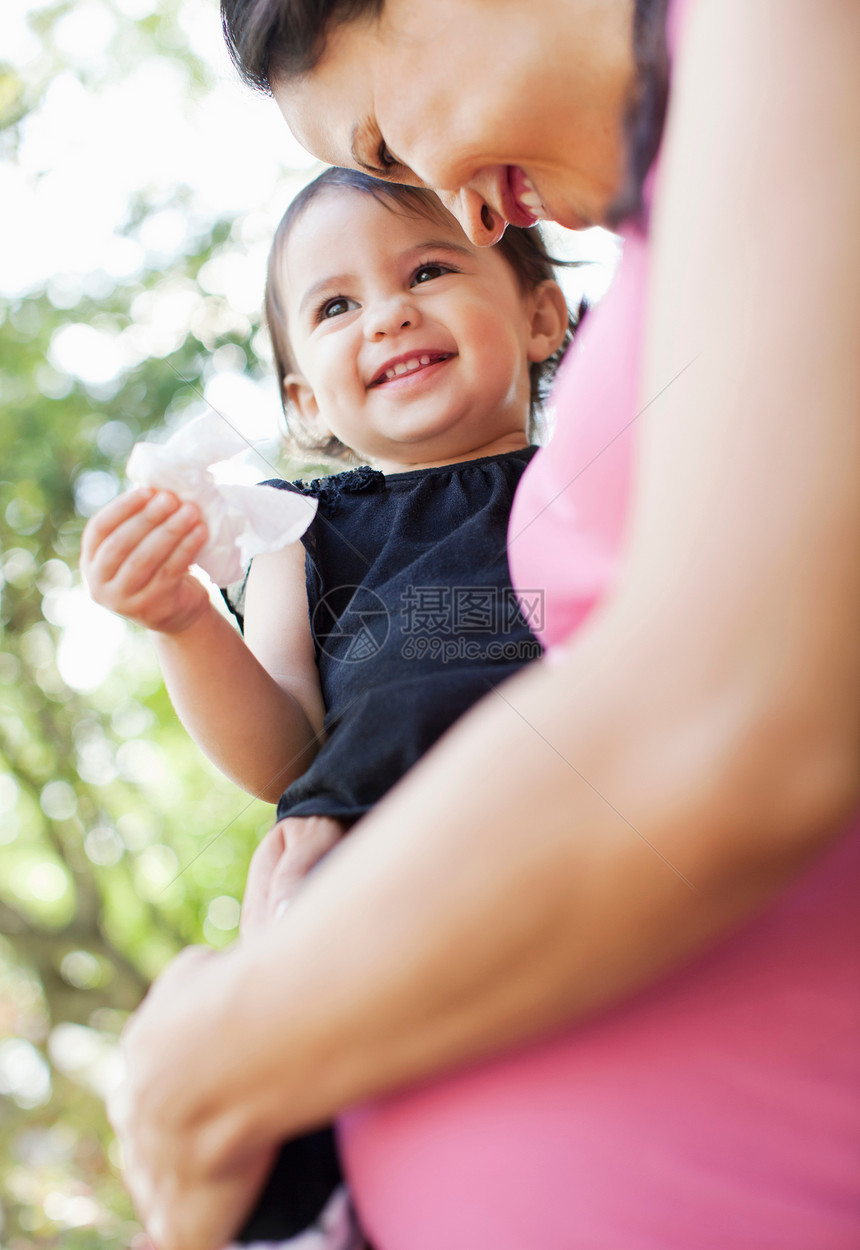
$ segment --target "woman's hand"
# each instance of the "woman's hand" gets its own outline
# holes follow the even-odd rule
[[[346,830],[342,822],[323,816],[284,818],[274,826],[259,844],[251,860],[242,907],[241,936],[245,938],[260,931],[279,915],[296,894],[308,874],[342,838]]]
[[[271,1166],[272,1149],[259,1149],[230,1160],[229,1167],[206,1167],[209,1147],[224,1140],[218,1127],[212,1125],[206,1090],[213,1040],[224,1030],[217,1006],[228,998],[233,951],[217,953],[201,946],[184,949],[160,976],[122,1034],[125,1078],[108,1101],[108,1114],[123,1151],[124,1179],[147,1231],[159,1250],[219,1250],[230,1240],[250,1210]]]
[[[125,1181],[143,1223],[158,1250],[220,1250],[242,1224],[270,1170],[275,1144],[250,1151],[243,1144],[237,1157],[230,1156],[220,1124],[230,1117],[231,1092],[221,1073],[210,1083],[218,1088],[214,1099],[207,1098],[207,1062],[214,1036],[226,1043],[230,1024],[218,1019],[232,1012],[231,977],[238,948],[218,953],[204,946],[183,949],[156,981],[123,1033],[124,1079],[108,1101],[108,1114],[123,1151]],[[328,817],[284,818],[262,840],[252,859],[242,913],[242,938],[262,932],[299,890],[307,874],[343,837],[345,825]],[[208,1145],[219,1162],[213,1164]]]
[[[168,634],[179,633],[200,616],[208,602],[208,591],[189,571],[190,565],[207,541],[207,530],[195,505],[181,502],[173,493],[145,488],[132,490],[112,501],[87,523],[82,539],[81,568],[94,601],[148,629]]]

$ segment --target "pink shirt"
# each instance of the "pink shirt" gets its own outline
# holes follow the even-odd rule
[[[859,1250],[860,1237],[860,825],[855,824],[806,874],[745,928],[685,969],[584,1026],[557,1038],[361,1109],[345,1118],[341,1134],[347,1170],[365,1227],[377,1250]],[[612,583],[617,567],[631,479],[643,308],[648,276],[648,240],[630,229],[614,287],[588,320],[566,363],[557,394],[558,432],[550,446],[536,456],[521,482],[510,526],[509,547],[514,580],[522,592],[540,586],[546,593],[545,643],[550,647],[571,636]]]

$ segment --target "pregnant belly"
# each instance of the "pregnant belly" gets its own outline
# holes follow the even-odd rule
[[[752,923],[687,969],[576,1031],[349,1113],[339,1125],[345,1163],[363,1222],[377,1250],[724,1250],[855,1250],[860,1243],[860,923],[856,901],[860,877],[860,828],[836,842],[817,865]]]

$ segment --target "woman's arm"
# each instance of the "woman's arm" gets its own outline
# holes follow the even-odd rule
[[[86,526],[82,547],[82,567],[93,597],[103,605],[150,630],[172,701],[182,722],[200,747],[227,776],[255,795],[274,802],[289,782],[305,771],[321,740],[324,712],[308,619],[303,547],[297,543],[253,562],[246,595],[246,641],[214,606],[205,587],[190,571],[190,564],[207,539],[198,510],[167,492],[135,490],[113,501]]]
[[[264,938],[217,957],[223,993],[169,989],[136,1019],[128,1053],[140,1064],[126,1089],[125,1133],[150,1145],[136,1171],[137,1191],[162,1234],[162,1250],[207,1250],[242,1212],[242,1195],[211,1203],[216,1179],[263,1156],[273,1141],[347,1105],[574,1021],[660,976],[745,917],[793,874],[845,820],[857,800],[860,589],[860,283],[860,173],[854,153],[860,124],[860,9],[845,0],[817,4],[702,0],[695,6],[672,101],[656,227],[654,295],[645,361],[637,496],[628,557],[615,593],[555,664],[535,664],[469,714],[318,869],[290,910]],[[165,1179],[178,1166],[181,1203]],[[213,1027],[221,1027],[217,1049],[205,1046]]]

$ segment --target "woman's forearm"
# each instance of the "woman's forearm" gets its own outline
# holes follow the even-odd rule
[[[605,620],[558,665],[538,664],[487,696],[317,869],[281,920],[225,952],[174,962],[133,1019],[127,1044],[128,1072],[119,1122],[140,1152],[138,1204],[174,1231],[160,1242],[166,1250],[214,1250],[234,1232],[250,1209],[276,1142],[349,1106],[570,1024],[659,977],[739,921],[786,880],[840,820],[852,795],[842,784],[813,784],[833,745],[816,732],[771,734],[754,710],[761,701],[729,691],[725,704],[681,721],[661,675],[671,658]]]
[[[647,726],[650,681],[624,661],[622,639],[612,656],[604,632],[596,649],[609,662],[590,672],[597,657],[589,646],[557,667],[536,666],[496,692],[458,726],[318,871],[282,922],[234,956],[235,1011],[220,1044],[211,1088],[191,1096],[222,1108],[213,1118],[207,1146],[224,1167],[233,1155],[319,1121],[341,1108],[580,1019],[664,973],[745,916],[785,880],[842,814],[838,804],[826,812],[819,795],[799,786],[793,800],[795,828],[783,826],[785,791],[776,803],[778,760],[755,746],[757,725],[695,723],[655,738]]]
[[[231,779],[255,796],[274,802],[290,782],[306,770],[320,743],[300,702],[267,672],[226,618],[212,606],[180,634],[151,634],[170,696],[183,725],[208,757]]]
[[[781,885],[846,819],[857,799],[860,591],[860,381],[855,354],[860,335],[860,173],[845,157],[860,119],[860,83],[852,55],[860,23],[856,7],[827,2],[828,21],[807,7],[705,0],[691,8],[688,42],[676,75],[653,220],[652,294],[643,353],[643,390],[628,544],[614,591],[555,663],[534,665],[464,718],[322,866],[267,942],[237,953],[239,1012],[219,1063],[247,1047],[250,1057],[214,1138],[223,1159],[249,1139],[269,1140],[349,1104],[582,1018],[667,972],[746,916]],[[798,290],[795,246],[826,218],[831,223]],[[799,179],[797,150],[814,157],[814,177]],[[755,156],[749,150],[749,117],[759,125]],[[289,1052],[266,1043],[266,1034],[289,1039]],[[810,89],[797,94],[799,66]],[[713,109],[732,82],[725,109]]]
[[[689,47],[676,76],[654,222],[653,286],[631,539],[618,589],[557,663],[534,665],[468,715],[320,867],[286,916],[264,937],[224,956],[222,987],[234,1010],[198,998],[146,1048],[151,1090],[164,1067],[189,1074],[170,1103],[170,1127],[199,1172],[229,1170],[231,1160],[358,1101],[583,1017],[664,973],[736,923],[783,883],[846,817],[857,798],[860,493],[857,488],[860,312],[860,176],[848,153],[860,118],[860,87],[853,56],[859,20],[855,6],[827,2],[825,21],[817,8],[704,0],[691,10]],[[798,288],[796,247],[824,219],[830,223]],[[221,1030],[202,1071],[195,1058],[215,1027]],[[756,118],[756,150],[750,151],[750,118]],[[801,178],[798,151],[814,170]]]

